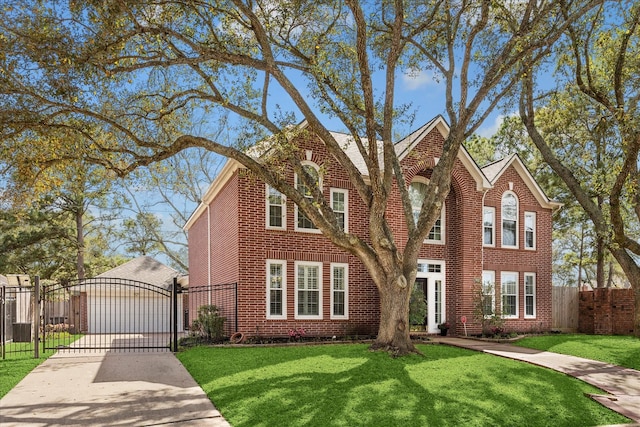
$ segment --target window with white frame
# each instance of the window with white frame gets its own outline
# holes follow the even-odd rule
[[[295,213],[296,218],[295,227],[296,230],[303,230],[319,232],[317,228],[309,218],[301,211],[296,204]],[[296,184],[296,188],[310,200],[313,200],[312,190],[304,181],[300,175],[296,174],[295,180]],[[303,169],[308,173],[313,180],[315,185],[321,187],[320,179],[317,165],[311,163],[303,164]]]
[[[346,232],[348,231],[348,190],[332,188],[331,191],[331,206],[334,213],[338,221],[338,223],[341,229]]]
[[[536,212],[525,212],[524,217],[524,229],[525,249],[536,249]]]
[[[487,270],[482,272],[482,286],[481,290],[482,310],[482,315],[486,317],[492,317],[495,313],[495,271],[491,271]]]
[[[296,262],[296,292],[295,299],[296,313],[295,317],[298,319],[322,319],[322,309],[321,305],[322,297],[322,263],[310,262]]]
[[[285,196],[277,190],[266,184],[266,214],[267,220],[266,227],[270,229],[286,229],[286,215]]]
[[[509,318],[518,317],[518,272],[502,272],[501,277],[501,313],[504,317]]]
[[[518,201],[514,193],[510,192],[506,192],[502,198],[502,208],[501,212],[502,218],[502,247],[510,247],[517,248],[518,244],[518,238],[517,234],[518,226]]]
[[[535,273],[524,273],[524,282],[525,296],[524,300],[525,306],[525,312],[524,314],[525,318],[536,318],[536,278]]]
[[[333,263],[331,266],[331,319],[348,319],[348,265]]]
[[[286,319],[286,261],[278,260],[267,260],[266,269],[267,287],[267,293],[266,297],[267,301],[267,318],[272,319]]]
[[[416,177],[409,187],[409,197],[411,202],[414,221],[417,224],[420,213],[426,194],[428,179],[421,177]],[[426,238],[426,242],[444,243],[444,217],[445,219],[444,210],[445,212],[444,205],[440,213],[440,217],[437,219]]]
[[[487,246],[494,246],[495,236],[495,207],[483,207],[483,244]]]

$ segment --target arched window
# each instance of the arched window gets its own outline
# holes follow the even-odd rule
[[[514,193],[510,192],[504,192],[502,199],[502,208],[501,212],[502,218],[502,246],[516,248],[518,247],[518,200]]]
[[[296,230],[317,230],[317,228],[310,219],[305,216],[303,212],[299,210],[298,206],[296,204]],[[303,164],[303,169],[314,179],[314,183],[319,187],[321,186],[319,173],[318,170],[318,166],[313,163]],[[312,193],[312,189],[304,183],[302,177],[296,174],[295,180],[297,189],[309,199],[313,199]]]
[[[421,177],[417,177],[411,184],[409,188],[409,196],[411,203],[414,220],[414,223],[417,223],[419,216],[426,195],[428,179]],[[440,213],[440,218],[438,218],[430,231],[427,237],[426,241],[440,243],[444,243],[444,205]]]

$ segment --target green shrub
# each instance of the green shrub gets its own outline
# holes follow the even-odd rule
[[[222,341],[224,332],[224,323],[226,318],[220,316],[218,308],[214,305],[203,305],[198,308],[197,317],[192,323],[191,329],[193,333],[200,335],[203,338],[209,341]]]

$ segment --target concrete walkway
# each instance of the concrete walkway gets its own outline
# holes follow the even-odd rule
[[[544,367],[567,374],[599,388],[609,394],[595,394],[589,396],[607,407],[623,415],[640,424],[640,371],[613,365],[602,362],[550,352],[524,348],[507,344],[460,338],[438,336],[433,338],[433,341],[443,344],[465,348],[521,361]]]
[[[225,427],[229,425],[175,356],[171,352],[127,353],[118,352],[88,353],[65,353],[57,352],[30,373],[0,401],[0,423],[1,427],[20,426],[156,426],[164,425],[181,426],[208,426]]]

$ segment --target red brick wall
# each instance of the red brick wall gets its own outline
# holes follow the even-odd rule
[[[518,319],[506,319],[505,326],[508,330],[525,332],[550,330],[552,323],[552,284],[551,280],[552,250],[551,246],[552,218],[552,213],[550,209],[543,209],[516,170],[512,165],[502,175],[485,197],[485,206],[495,207],[495,247],[484,247],[485,270],[495,270],[496,284],[496,305],[500,306],[501,273],[504,271],[517,272],[519,281],[518,286]],[[512,183],[512,191],[518,197],[518,249],[501,248],[502,236],[502,220],[501,211],[502,197],[505,192],[510,190],[510,183]],[[524,287],[525,273],[535,273],[536,287],[536,319],[524,319],[525,301]],[[524,218],[525,212],[536,212],[536,246],[535,250],[524,249]]]
[[[612,334],[629,335],[633,334],[633,328],[635,310],[634,303],[634,294],[632,289],[619,289],[604,288],[591,291],[581,291],[579,299],[579,332],[594,334]]]
[[[286,230],[266,230],[265,184],[241,168],[212,204],[212,244],[213,283],[238,282],[239,330],[247,335],[285,336],[290,328],[303,326],[309,335],[323,336],[376,334],[379,316],[379,302],[377,290],[361,262],[351,255],[338,249],[326,238],[319,234],[294,231],[295,211],[293,202],[286,205]],[[496,303],[500,301],[499,288],[501,271],[515,271],[519,273],[519,318],[505,322],[509,331],[547,330],[551,328],[551,211],[541,207],[513,166],[504,172],[496,186],[486,194],[485,206],[496,206],[496,248],[482,246],[482,217],[483,193],[478,191],[473,177],[458,159],[453,175],[451,191],[446,201],[445,244],[425,244],[420,252],[420,259],[445,260],[446,318],[458,334],[464,333],[460,317],[467,316],[468,333],[480,333],[480,324],[473,322],[473,288],[477,280],[481,279],[483,270],[495,270],[497,290]],[[312,161],[323,168],[323,188],[328,201],[330,187],[349,189],[349,232],[368,239],[368,212],[344,172],[318,140],[300,141],[301,150],[312,150]],[[323,320],[295,320],[295,260],[323,262]],[[519,246],[524,248],[524,211],[537,212],[537,250],[500,249],[501,200],[511,181],[519,202]],[[286,260],[287,320],[266,319],[266,263],[268,259]],[[429,178],[435,159],[439,157],[444,140],[438,131],[433,131],[402,161],[409,183],[417,173]],[[349,263],[349,320],[330,320],[330,262]],[[397,189],[394,187],[386,216],[393,228],[398,246],[402,248],[406,241],[407,234]],[[189,232],[190,256],[190,282],[194,285],[205,276],[200,267],[193,264],[201,262],[199,255],[190,253],[203,245],[202,217]],[[524,272],[536,273],[536,319],[524,319]],[[293,172],[288,170],[288,179],[293,182]]]
[[[239,262],[238,257],[238,180],[236,172],[229,180],[202,215],[197,219],[188,232],[189,252],[189,287],[191,291],[189,295],[189,317],[191,322],[197,315],[197,308],[206,304],[216,305],[221,311],[221,315],[228,317],[235,316],[235,307],[230,307],[215,298],[220,294],[214,293],[197,292],[197,288],[201,286],[234,283],[238,281]]]

